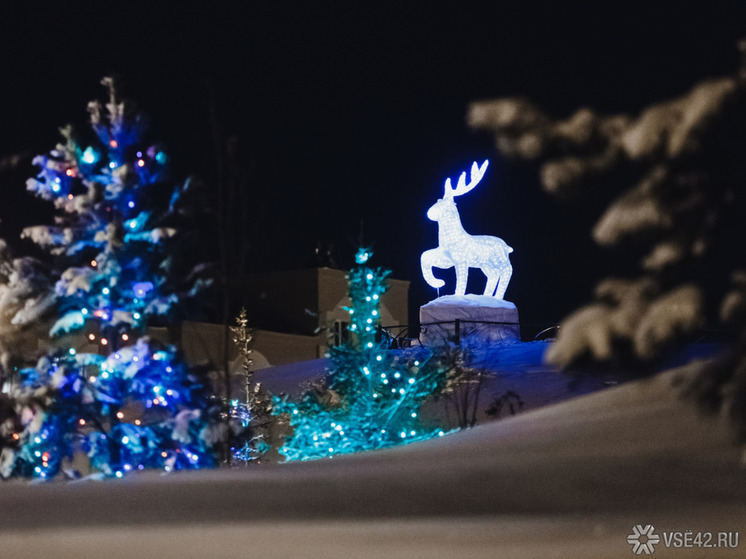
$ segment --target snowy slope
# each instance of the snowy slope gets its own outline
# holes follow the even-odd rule
[[[0,486],[0,548],[7,557],[129,557],[134,556],[185,557],[454,557],[627,557],[631,553],[625,537],[633,524],[654,524],[661,530],[742,530],[746,515],[746,472],[739,466],[739,449],[731,445],[724,423],[700,417],[690,403],[677,399],[671,383],[683,373],[668,373],[574,399],[446,437],[401,448],[321,461],[236,470],[208,471],[165,476],[151,474],[105,483],[30,485],[14,482]],[[710,550],[708,557],[738,557],[740,552]]]

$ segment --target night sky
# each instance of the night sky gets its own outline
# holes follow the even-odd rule
[[[358,237],[375,246],[374,264],[393,269],[393,277],[413,281],[410,296],[414,308],[436,296],[419,274],[419,253],[437,245],[437,226],[425,219],[425,210],[441,196],[445,177],[455,178],[475,160],[492,160],[482,185],[458,202],[464,226],[470,233],[499,235],[513,247],[514,276],[505,298],[515,302],[525,324],[554,323],[589,297],[595,280],[618,267],[618,259],[593,247],[588,231],[612,193],[603,191],[583,200],[557,201],[540,192],[534,167],[500,159],[488,134],[469,131],[464,119],[470,101],[507,96],[526,96],[559,117],[585,105],[603,112],[637,112],[649,103],[682,94],[700,79],[731,73],[739,65],[735,41],[746,34],[746,2],[713,1],[689,3],[524,3],[500,2],[402,3],[308,2],[241,2],[241,8],[184,2],[178,10],[134,2],[107,9],[6,7],[0,22],[3,60],[0,155],[46,153],[58,139],[57,128],[69,122],[85,127],[87,101],[104,96],[100,77],[114,73],[122,79],[122,91],[152,117],[152,137],[167,144],[176,176],[199,175],[209,183],[215,176],[214,146],[208,117],[210,102],[216,108],[225,136],[235,136],[246,167],[254,237],[251,267],[254,271],[307,267],[317,241],[333,245],[338,265],[349,268]],[[24,192],[24,180],[34,169],[24,166],[0,175],[4,203],[0,204],[0,236],[14,238],[21,227],[46,219],[42,206]],[[483,279],[475,271],[473,290],[481,293]],[[453,275],[442,272],[452,289]]]

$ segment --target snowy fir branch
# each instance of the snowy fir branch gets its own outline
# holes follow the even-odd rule
[[[557,339],[547,353],[548,361],[567,368],[585,362],[652,362],[674,347],[695,337],[702,328],[716,329],[738,340],[727,358],[706,369],[690,391],[706,406],[730,414],[742,440],[746,440],[746,308],[744,284],[746,257],[738,245],[746,235],[745,211],[746,162],[746,68],[742,67],[729,76],[703,80],[679,97],[652,104],[637,115],[601,115],[585,107],[564,120],[551,117],[527,100],[513,98],[474,103],[469,110],[469,124],[474,128],[488,130],[495,135],[497,149],[505,156],[538,162],[541,182],[546,191],[564,197],[581,196],[593,189],[619,190],[593,228],[592,237],[600,245],[637,254],[639,265],[625,278],[608,278],[597,284],[594,301],[564,319]]]

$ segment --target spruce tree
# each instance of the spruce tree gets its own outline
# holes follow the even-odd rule
[[[288,460],[306,460],[393,446],[444,434],[441,429],[423,424],[418,414],[426,399],[439,395],[447,381],[448,365],[429,350],[422,348],[405,351],[390,350],[380,335],[381,316],[380,309],[381,296],[386,292],[389,271],[366,265],[372,253],[370,249],[360,249],[356,256],[356,266],[348,273],[348,288],[352,306],[347,309],[350,316],[350,340],[329,350],[329,369],[324,380],[314,384],[296,403],[277,397],[273,413],[287,416],[292,431],[279,451]]]
[[[87,452],[92,467],[108,475],[121,477],[128,471],[152,467],[167,470],[215,465],[215,452],[222,435],[218,422],[220,410],[206,380],[185,364],[174,347],[155,343],[145,336],[149,320],[167,318],[185,298],[196,293],[205,282],[185,283],[175,271],[174,255],[179,253],[179,234],[174,217],[190,182],[175,185],[167,173],[168,156],[161,146],[146,141],[147,118],[131,102],[120,99],[113,78],[103,78],[109,95],[105,106],[95,100],[88,105],[93,136],[87,144],[70,126],[61,129],[63,141],[48,154],[36,157],[33,162],[40,172],[26,183],[29,191],[54,205],[55,223],[26,228],[23,234],[50,254],[57,316],[49,333],[52,338],[83,330],[91,344],[98,345],[98,353],[80,353],[62,340],[32,368],[22,370],[23,387],[18,398],[16,446],[3,451],[2,474],[52,478],[76,452]]]

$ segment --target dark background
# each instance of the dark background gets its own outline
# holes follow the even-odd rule
[[[483,184],[458,202],[464,226],[470,233],[499,235],[513,247],[514,276],[505,298],[516,302],[524,324],[535,331],[558,320],[588,298],[596,278],[621,271],[625,260],[592,246],[588,231],[613,192],[603,187],[591,196],[567,201],[554,200],[540,191],[535,168],[500,159],[489,135],[468,130],[464,119],[470,101],[507,96],[526,96],[555,115],[565,117],[582,105],[604,112],[637,112],[649,103],[682,94],[700,79],[731,73],[739,66],[735,41],[744,35],[746,3],[724,1],[686,3],[580,3],[446,2],[357,3],[353,2],[242,2],[240,7],[211,3],[181,3],[178,8],[133,2],[110,7],[80,3],[49,8],[44,4],[4,7],[0,30],[3,61],[0,112],[0,155],[46,153],[58,139],[57,128],[67,123],[85,127],[87,101],[104,96],[100,77],[114,73],[122,79],[122,92],[135,100],[152,118],[152,138],[166,142],[176,176],[197,175],[214,183],[216,170],[209,107],[216,109],[223,137],[234,137],[246,172],[252,236],[249,269],[257,271],[308,267],[318,242],[333,246],[338,266],[348,268],[362,232],[363,242],[375,244],[373,264],[393,269],[393,277],[411,280],[412,312],[436,295],[421,279],[418,254],[437,245],[437,226],[425,218],[426,209],[441,196],[445,177],[455,178],[475,160],[491,159]],[[27,160],[19,168],[1,173],[0,234],[13,242],[22,226],[48,221],[47,208],[24,192],[24,179],[34,173]],[[472,290],[482,292],[483,277],[474,271]],[[453,290],[452,273],[441,273]]]

